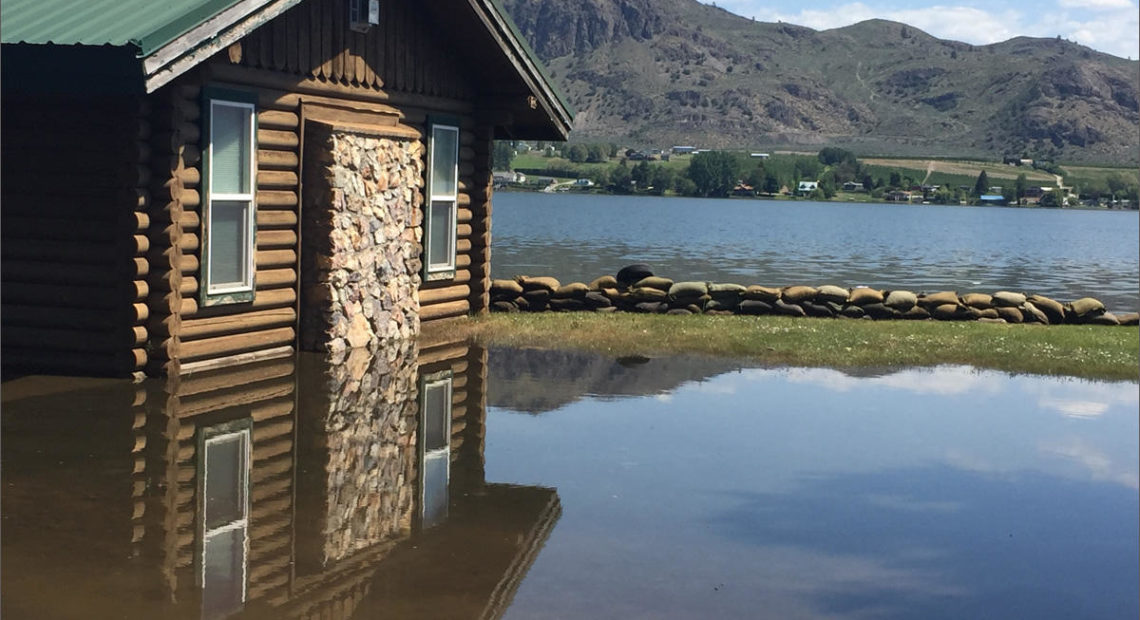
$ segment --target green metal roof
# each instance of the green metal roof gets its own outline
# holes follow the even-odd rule
[[[139,56],[146,56],[179,35],[239,1],[234,0],[5,0],[0,5],[0,39],[4,43],[30,43],[35,44],[136,46]]]

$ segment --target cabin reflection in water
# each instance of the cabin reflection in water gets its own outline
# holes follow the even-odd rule
[[[502,615],[561,512],[555,489],[486,483],[483,465],[487,353],[463,343],[409,344],[370,356],[362,350],[335,361],[310,355],[132,386],[61,388],[60,381],[28,377],[4,384],[4,514],[2,611],[5,617],[321,617],[496,617]]]

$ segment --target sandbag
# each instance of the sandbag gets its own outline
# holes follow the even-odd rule
[[[757,285],[753,285],[746,288],[742,295],[746,299],[765,302],[771,304],[780,298],[780,289]]]
[[[1046,314],[1048,318],[1048,322],[1055,324],[1062,324],[1065,320],[1065,310],[1063,304],[1050,298],[1035,294],[1028,297],[1027,301]]]
[[[618,284],[617,280],[614,276],[606,275],[598,278],[589,283],[588,288],[593,291],[599,291],[608,288],[617,288]]]
[[[521,275],[516,277],[516,281],[523,287],[524,291],[540,290],[546,290],[551,293],[561,287],[560,283],[556,278],[545,276],[540,276],[536,277],[532,276]]]
[[[1033,323],[1049,324],[1055,322],[1049,314],[1038,308],[1035,303],[1027,301],[1020,308],[1024,322]],[[1060,316],[1063,318],[1063,314]]]
[[[633,286],[637,288],[655,288],[667,293],[673,285],[673,281],[671,279],[655,276],[650,276],[637,281]]]
[[[861,306],[869,304],[882,303],[884,298],[882,291],[865,287],[861,287],[852,289],[847,301],[850,304]]]
[[[1020,324],[1025,320],[1022,312],[1018,307],[998,306],[996,310],[1000,318],[1004,319],[1007,323],[1016,324]]]
[[[522,294],[524,290],[521,284],[514,280],[506,279],[496,279],[491,281],[490,294],[495,297],[499,296],[513,298]]]
[[[587,284],[576,282],[559,287],[553,294],[553,299],[558,299],[583,298],[589,290]]]
[[[899,312],[894,309],[889,307],[882,303],[873,303],[869,304],[865,304],[861,306],[866,314],[876,320],[883,320],[892,319],[899,315]]]
[[[559,298],[557,299],[551,299],[548,303],[549,307],[556,311],[581,311],[586,309],[586,305],[584,301],[580,299],[568,298]]]
[[[1005,291],[999,291],[992,294],[992,299],[994,307],[1011,307],[1016,308],[1022,305],[1027,299],[1025,295],[1020,293]]]
[[[817,303],[810,301],[804,301],[799,304],[808,316],[824,318],[828,318],[833,317],[835,313],[827,306],[821,303]]]
[[[645,313],[664,313],[668,311],[668,304],[662,302],[645,301],[635,304],[634,309],[636,312]]]
[[[490,304],[490,310],[493,312],[502,312],[515,313],[519,312],[519,308],[512,302],[508,301],[495,301]]]
[[[745,292],[746,288],[741,285],[733,283],[710,283],[708,286],[708,293],[714,296],[718,294],[726,294],[731,293],[739,296]]]
[[[992,296],[984,293],[969,293],[961,297],[961,301],[965,306],[981,309],[992,307]]]
[[[759,315],[770,314],[773,310],[773,306],[769,303],[763,301],[748,299],[741,301],[738,307],[738,313],[746,315]]]
[[[1103,313],[1106,310],[1104,304],[1098,300],[1090,297],[1085,297],[1072,302],[1069,306],[1075,316],[1082,319],[1094,315]]]
[[[797,304],[814,299],[818,291],[813,287],[800,285],[802,286],[790,286],[783,289],[781,293],[781,299],[786,302],[792,304]]]
[[[661,289],[649,287],[634,287],[629,290],[630,296],[636,301],[663,301],[667,299],[667,293]]]
[[[1104,313],[1087,315],[1083,320],[1089,324],[1098,325],[1115,326],[1120,324],[1120,323],[1116,316],[1109,312],[1102,312]]]
[[[741,301],[736,299],[722,300],[714,298],[704,302],[703,309],[706,311],[712,311],[735,312],[738,308]]]
[[[976,318],[977,322],[983,323],[1006,324],[1005,320],[1001,318],[993,318],[986,316],[984,316],[977,319]]]
[[[917,304],[917,297],[915,293],[909,291],[895,290],[888,293],[883,303],[886,306],[904,313],[909,310]]]
[[[845,303],[848,299],[849,293],[847,289],[832,285],[823,285],[816,290],[815,301],[820,303],[831,302],[841,304]]]
[[[901,314],[899,318],[907,320],[925,320],[931,318],[930,312],[925,308],[919,305],[916,305],[905,312]]]
[[[842,308],[839,314],[844,317],[857,319],[861,319],[866,315],[862,307],[855,305],[847,305]]]
[[[953,291],[945,291],[935,293],[922,295],[918,300],[918,304],[928,308],[946,304],[957,304],[959,301],[957,293]]]
[[[1125,313],[1116,315],[1120,325],[1125,326],[1131,326],[1140,325],[1140,313]]]
[[[693,313],[689,310],[684,308],[672,308],[665,313],[668,315],[674,315],[679,316],[690,315]]]
[[[616,275],[616,279],[619,284],[628,286],[643,279],[654,275],[650,267],[646,264],[639,263],[629,265],[618,271]]]
[[[948,303],[933,307],[930,311],[932,317],[939,320],[956,320],[960,318],[959,309],[962,307],[955,303],[953,304]]]
[[[781,299],[780,299],[773,303],[773,310],[777,313],[791,316],[802,317],[806,316],[806,311],[799,305],[789,303]]]
[[[707,282],[689,281],[673,283],[668,292],[668,296],[672,299],[692,298],[694,299],[707,294],[708,290]]]
[[[977,309],[977,315],[976,319],[996,319],[1001,318],[996,308]]]
[[[588,307],[596,308],[609,307],[613,305],[612,300],[601,292],[591,291],[585,294],[584,300]]]

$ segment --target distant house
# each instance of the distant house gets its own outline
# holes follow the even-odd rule
[[[984,204],[1005,204],[1005,197],[1000,194],[986,194],[979,197],[980,202]]]
[[[574,181],[574,186],[579,187],[592,187],[596,184],[592,180],[584,178],[579,178]]]
[[[525,175],[519,172],[511,171],[497,171],[493,173],[493,181],[495,186],[499,187],[510,184],[518,184],[525,183],[527,178]]]
[[[671,150],[673,154],[690,154],[694,153],[697,149],[693,146],[673,146]]]
[[[854,181],[848,181],[843,184],[843,190],[845,191],[852,192],[863,191],[864,187],[862,183]]]
[[[736,185],[733,190],[733,195],[740,196],[755,196],[756,192],[753,187],[745,183],[741,182]]]
[[[816,190],[819,185],[818,181],[800,181],[797,188],[797,194],[806,194]]]
[[[909,202],[912,200],[913,196],[912,192],[903,190],[895,190],[886,193],[884,197],[887,201],[902,202]]]
[[[768,159],[770,155],[767,153],[754,152],[750,154],[750,158]]]

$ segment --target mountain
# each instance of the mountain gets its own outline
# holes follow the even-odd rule
[[[504,0],[504,5],[578,113],[572,138],[579,141],[617,140],[641,146],[693,145],[708,147],[818,149],[822,144],[846,146],[862,153],[927,156],[999,156],[1024,153],[1075,162],[1140,163],[1140,63],[1108,55],[1068,41],[1020,37],[984,47],[940,39],[905,24],[875,19],[823,32],[789,24],[756,22],[692,0]]]

